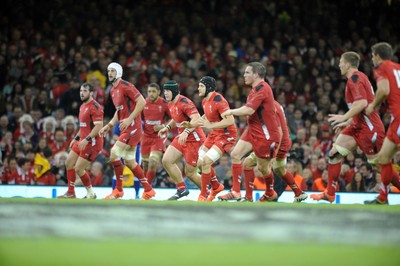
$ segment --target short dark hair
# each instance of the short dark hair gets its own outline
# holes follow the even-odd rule
[[[372,46],[371,49],[373,53],[378,55],[384,60],[389,60],[392,58],[393,52],[391,45],[385,42],[381,42]]]
[[[161,90],[160,86],[156,83],[151,83],[148,85],[148,89],[149,87],[153,87],[156,88],[159,92]]]
[[[18,166],[21,167],[24,165],[28,162],[30,161],[26,158],[19,158],[17,161]]]
[[[89,91],[93,92],[94,90],[94,88],[91,84],[87,83],[83,83],[81,86],[87,89],[89,89]]]
[[[360,57],[358,53],[351,51],[343,53],[341,57],[354,68],[358,68],[360,61]]]
[[[253,72],[258,74],[260,78],[264,79],[264,78],[266,74],[266,69],[264,65],[258,62],[252,62],[247,65],[252,68]]]

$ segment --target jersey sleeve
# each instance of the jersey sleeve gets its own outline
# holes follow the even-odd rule
[[[230,110],[230,107],[228,103],[224,98],[223,100],[220,100],[222,101],[216,103],[217,107],[217,109],[220,115],[229,110]]]
[[[385,72],[385,70],[384,72],[381,66],[380,66],[376,68],[375,68],[373,72],[374,73],[374,77],[377,83],[378,82],[381,80],[385,79],[389,79],[389,78]]]
[[[260,85],[256,87],[254,93],[251,93],[249,96],[245,105],[246,106],[253,109],[255,111],[256,111],[265,99],[269,96],[264,93],[265,89],[263,85]]]
[[[365,84],[362,81],[361,77],[357,76],[359,75],[354,75],[351,77],[350,86],[350,92],[354,101],[362,100],[363,99],[367,99],[367,96],[366,89],[370,89],[369,88],[365,88]]]
[[[91,110],[91,114],[93,122],[103,121],[104,116],[104,112],[102,107],[97,103],[93,103]]]
[[[133,101],[137,101],[135,100],[140,97],[141,93],[138,90],[133,84],[128,84],[130,85],[124,86],[124,94]]]
[[[197,109],[193,102],[189,101],[185,98],[182,98],[180,102],[181,107],[184,114],[189,117],[193,115],[194,114],[199,114]]]

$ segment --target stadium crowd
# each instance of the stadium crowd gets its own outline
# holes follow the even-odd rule
[[[265,80],[271,85],[275,98],[284,108],[293,145],[290,153],[288,169],[302,190],[324,191],[327,183],[327,156],[336,136],[328,121],[328,114],[345,113],[348,109],[344,98],[345,80],[340,76],[339,61],[342,52],[355,51],[361,56],[360,70],[366,74],[374,86],[370,49],[371,45],[379,41],[390,42],[395,52],[393,61],[399,62],[400,27],[396,20],[400,10],[400,1],[320,1],[316,0],[300,2],[294,0],[274,1],[147,1],[136,3],[127,0],[113,1],[90,1],[13,2],[7,1],[1,12],[0,30],[0,147],[2,184],[66,185],[65,165],[70,143],[77,133],[79,108],[81,104],[79,90],[82,83],[89,82],[94,88],[94,99],[104,106],[105,125],[111,120],[115,111],[110,95],[111,86],[107,79],[107,66],[112,62],[118,62],[124,69],[123,78],[134,84],[145,97],[149,83],[165,84],[169,80],[177,80],[181,93],[193,101],[201,115],[203,112],[198,87],[200,78],[207,75],[216,78],[218,92],[224,95],[231,108],[243,107],[250,88],[244,85],[243,74],[246,63],[260,61],[267,69]],[[379,192],[380,174],[373,171],[362,152],[357,150],[346,157],[342,166],[339,191]],[[116,143],[115,135],[111,130],[106,137],[101,155],[89,166],[93,186],[110,186],[114,172],[109,160],[111,147]],[[215,167],[217,176],[227,189],[231,186],[230,156],[224,155]],[[160,162],[152,187],[174,187],[174,184]],[[235,118],[239,136],[245,128],[246,121],[244,116]],[[390,122],[384,104],[379,111],[386,128]],[[400,171],[400,153],[396,153],[393,163]],[[255,187],[262,190],[265,185],[261,179],[255,181]],[[170,142],[176,134],[173,130],[168,137]],[[185,163],[181,162],[177,165],[182,169]],[[35,172],[34,165],[40,166]]]

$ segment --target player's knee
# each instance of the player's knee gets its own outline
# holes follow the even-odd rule
[[[131,160],[125,159],[124,164],[125,162],[125,165],[131,169],[134,169],[135,168],[137,164],[136,160]]]
[[[186,165],[185,170],[185,172],[186,176],[190,178],[191,179],[195,178],[197,175],[197,168],[195,167],[190,166]]]
[[[148,159],[148,162],[151,164],[156,164],[160,161],[161,157],[161,154],[157,153],[151,153]]]
[[[380,154],[378,158],[377,157],[379,164],[387,164],[387,163],[391,162],[392,158],[386,155],[382,154]]]
[[[142,163],[148,164],[149,162],[149,156],[143,156],[143,154],[141,159]]]
[[[217,161],[220,157],[221,156],[219,152],[218,151],[214,149],[209,149],[203,159],[203,163],[210,164],[210,165]]]
[[[243,163],[243,168],[245,169],[249,169],[255,167],[257,163],[256,161],[256,157],[254,152],[252,153],[248,156],[245,159]]]
[[[335,148],[331,150],[329,154],[329,163],[334,164],[338,163],[345,157],[352,152],[348,149],[339,145],[335,144],[334,147]]]
[[[213,160],[211,159],[207,156],[205,156],[202,161],[202,167],[205,168],[209,167],[213,164]]]
[[[251,159],[247,158],[246,158],[243,163],[243,169],[248,169],[246,170],[253,168],[255,165]]]
[[[279,175],[278,172],[278,171],[283,172],[281,171],[285,172],[283,174],[286,172],[287,158],[276,158],[273,164],[273,171]]]
[[[72,169],[74,169],[74,164],[72,160],[66,160],[65,165],[65,166],[67,170]]]
[[[234,161],[240,161],[242,157],[242,155],[234,150],[233,150],[230,155],[231,156],[231,160]]]
[[[123,149],[120,147],[116,145],[115,144],[111,150],[110,160],[113,161],[117,160],[119,158],[124,158],[125,156],[124,149]]]
[[[275,167],[273,168],[274,174],[275,172],[277,176],[282,177],[286,174],[286,167],[278,166],[280,167]]]
[[[76,174],[78,174],[78,176],[81,176],[85,174],[85,169],[81,168],[83,167],[79,165],[75,165],[74,168]]]
[[[268,176],[270,174],[271,170],[270,171],[269,167],[264,167],[260,165],[257,165],[257,168],[260,173],[264,176]]]
[[[343,158],[339,152],[335,151],[334,153],[329,153],[329,163],[332,164],[336,164],[340,162],[342,158]]]
[[[165,167],[172,165],[172,161],[168,158],[166,157],[168,156],[163,156],[162,161],[162,165]]]
[[[247,169],[246,170],[251,168],[251,164],[249,159],[247,157],[243,162],[243,169]]]

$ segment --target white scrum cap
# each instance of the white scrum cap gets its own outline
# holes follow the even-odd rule
[[[107,70],[112,69],[114,69],[116,72],[116,79],[121,78],[123,74],[123,69],[121,65],[117,63],[113,62],[108,65]]]

